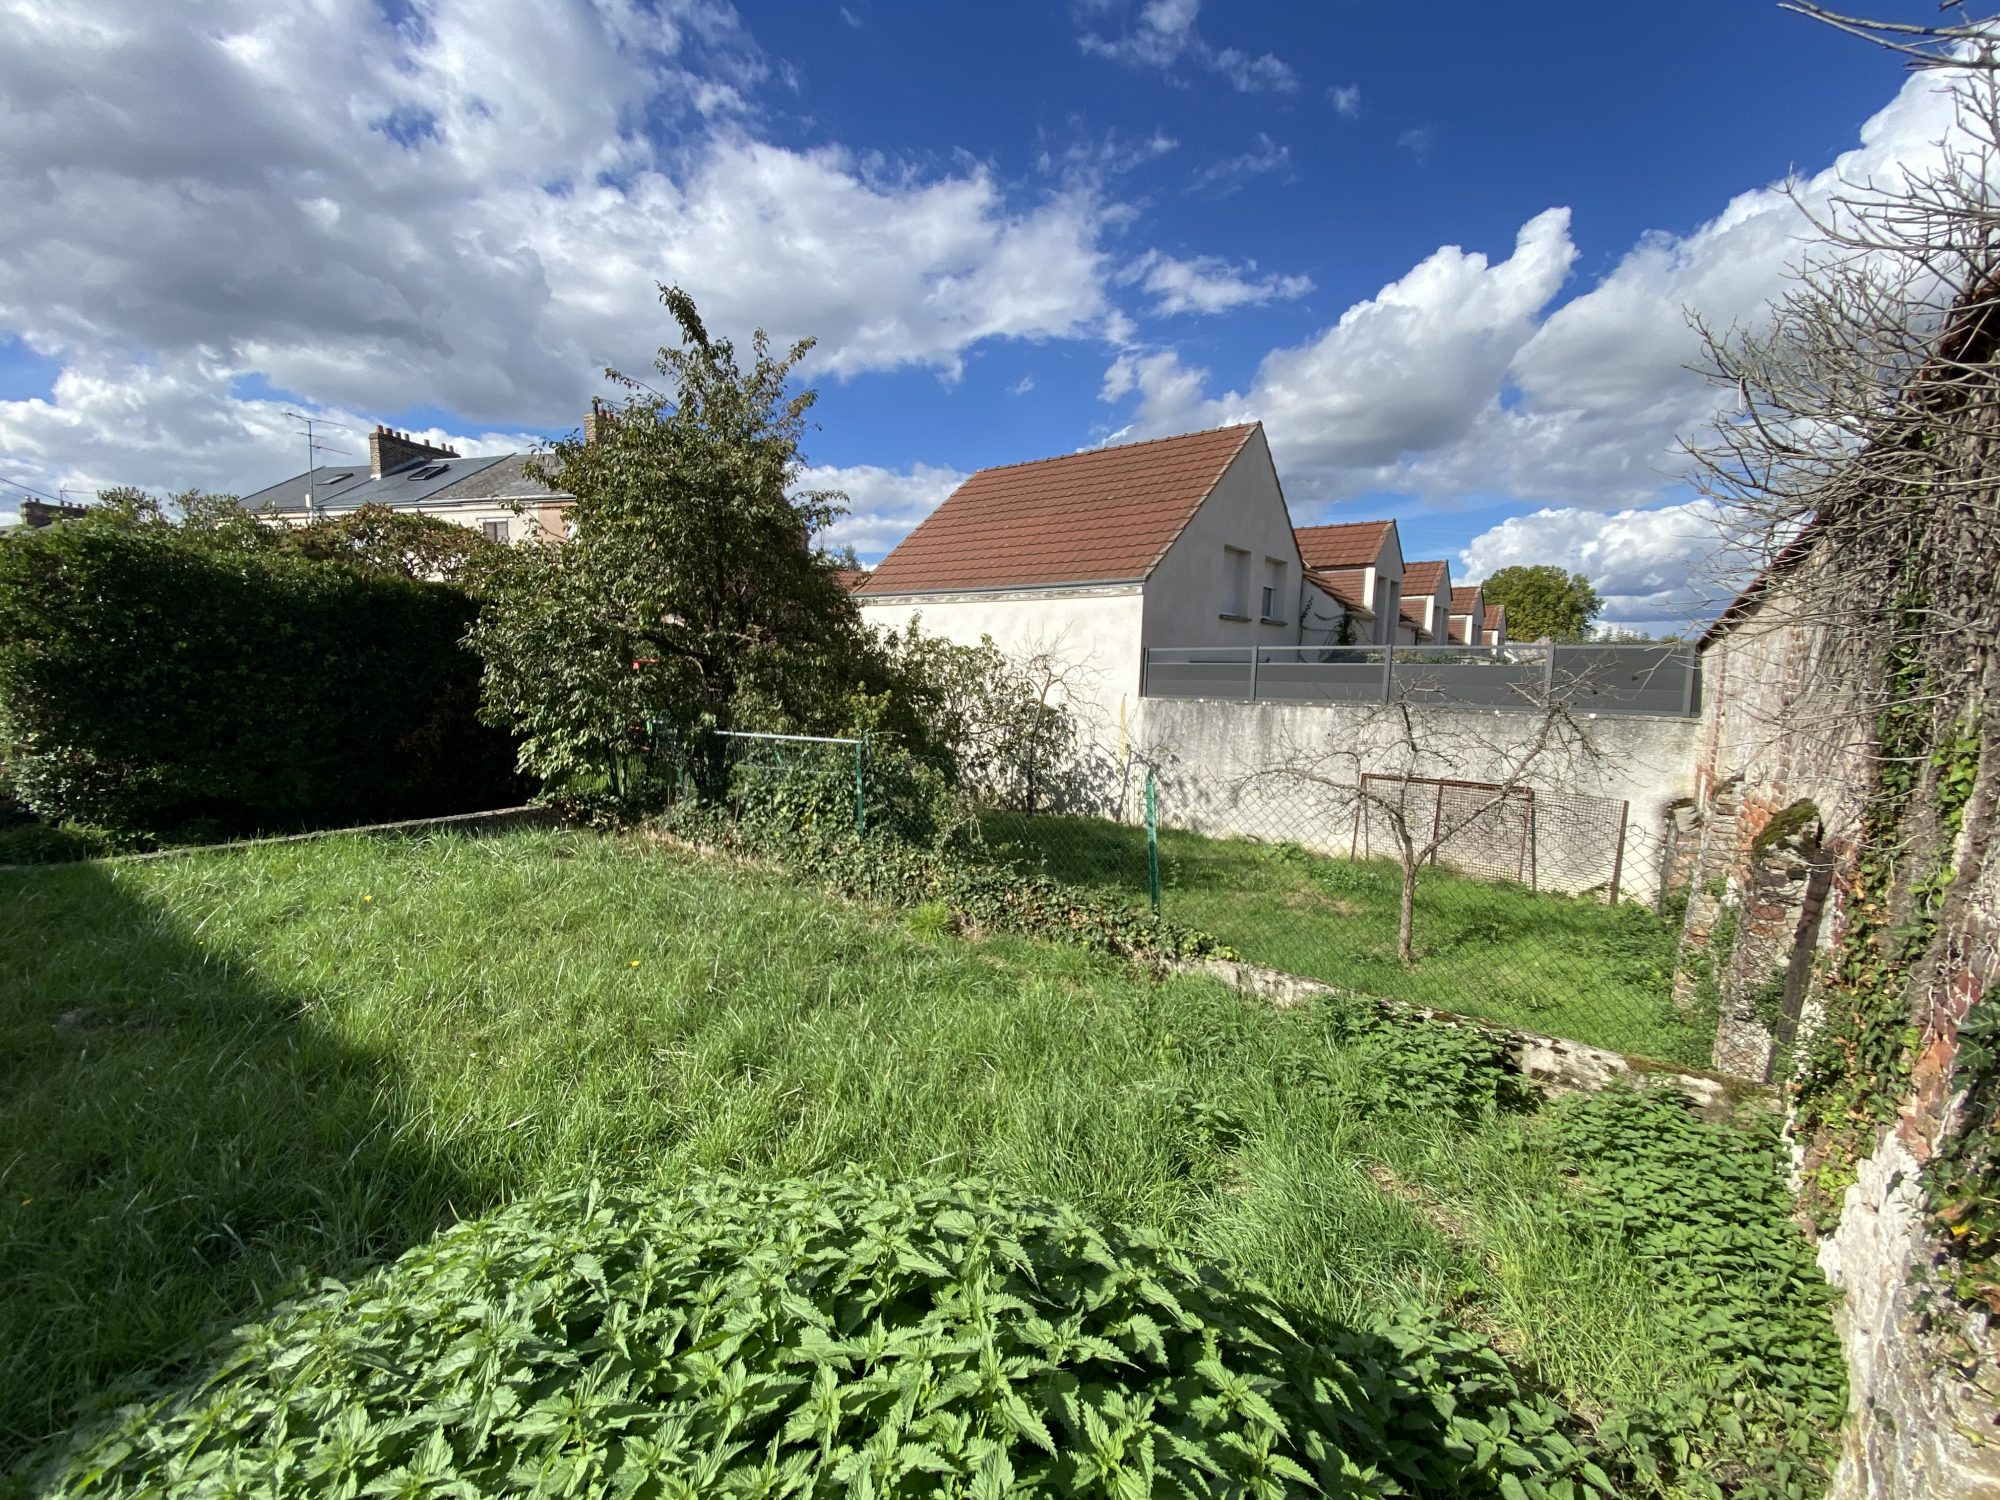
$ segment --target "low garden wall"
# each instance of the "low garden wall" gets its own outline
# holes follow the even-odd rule
[[[1388,757],[1388,730],[1378,706],[1144,699],[1128,730],[1129,745],[1156,768],[1162,822],[1212,836],[1238,835],[1303,844],[1343,856],[1354,846],[1353,802],[1261,774],[1304,755],[1379,738]],[[1661,894],[1667,831],[1675,809],[1691,795],[1699,720],[1619,715],[1585,720],[1598,753],[1566,766],[1562,778],[1531,776],[1528,783],[1542,791],[1626,805],[1623,857],[1609,846],[1615,825],[1609,812],[1575,835],[1544,828],[1534,835],[1529,854],[1537,887],[1574,893],[1601,887],[1615,866],[1621,898],[1652,902]],[[1498,763],[1536,728],[1537,716],[1509,711],[1417,708],[1422,733],[1452,777],[1476,782],[1505,774]]]

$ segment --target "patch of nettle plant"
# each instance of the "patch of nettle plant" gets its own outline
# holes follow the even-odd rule
[[[1823,1494],[1833,1455],[1832,1437],[1845,1410],[1845,1370],[1829,1309],[1836,1296],[1820,1276],[1807,1241],[1791,1218],[1794,1204],[1781,1172],[1774,1119],[1753,1132],[1701,1120],[1671,1091],[1619,1089],[1562,1100],[1545,1123],[1549,1138],[1583,1173],[1582,1212],[1598,1229],[1628,1244],[1657,1280],[1659,1299],[1678,1342],[1709,1374],[1599,1426],[1599,1439],[1626,1450],[1636,1472],[1652,1481],[1669,1480],[1689,1494],[1808,1499]]]
[[[1079,1215],[975,1183],[917,1186],[854,1176],[754,1184],[713,1176],[663,1194],[585,1190],[523,1200],[487,1218],[459,1225],[353,1285],[330,1284],[233,1336],[205,1376],[121,1417],[74,1451],[47,1491],[103,1495],[194,1494],[752,1496],[1249,1495],[1582,1497],[1616,1492],[1557,1406],[1525,1390],[1484,1342],[1443,1322],[1403,1319],[1370,1331],[1301,1320],[1216,1265],[1193,1262],[1145,1234],[1105,1232]]]

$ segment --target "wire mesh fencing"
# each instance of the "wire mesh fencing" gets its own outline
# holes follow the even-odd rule
[[[987,811],[980,821],[987,856],[1162,913],[1207,931],[1252,962],[1350,989],[1685,1065],[1709,1065],[1716,1019],[1675,1001],[1673,980],[1680,923],[1648,887],[1659,868],[1623,802],[1543,789],[1405,777],[1371,777],[1352,787],[1276,784],[1245,792],[1183,780],[1153,786],[1152,816],[1137,807],[1131,820]]]
[[[648,725],[642,771],[667,800],[705,802],[738,817],[752,807],[802,824],[866,834],[872,787],[879,785],[879,774],[871,776],[867,742],[861,738],[704,729],[684,730],[656,723]]]

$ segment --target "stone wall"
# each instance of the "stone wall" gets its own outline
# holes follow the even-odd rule
[[[1872,704],[1841,641],[1829,635],[1807,603],[1825,594],[1811,574],[1826,562],[1809,558],[1795,579],[1769,588],[1704,647],[1706,707],[1695,768],[1700,854],[1692,863],[1680,991],[1694,972],[1709,972],[1721,990],[1716,1065],[1752,1070],[1783,1040],[1781,1025],[1793,1016],[1802,1042],[1820,1018],[1805,981],[1811,959],[1845,941],[1859,893],[1864,808],[1874,785]],[[1990,801],[1958,838],[1961,887],[1948,906],[1913,1006],[1917,1048],[1909,1092],[1844,1192],[1837,1222],[1821,1240],[1819,1261],[1845,1295],[1837,1316],[1850,1370],[1850,1416],[1833,1494],[1841,1500],[1961,1500],[2000,1496],[2000,1351],[1987,1309],[1952,1294],[1949,1251],[1933,1232],[1922,1193],[1923,1166],[1956,1126],[1957,1025],[1977,998],[2000,983],[2000,866],[1984,860],[1992,813]],[[1897,850],[1898,881],[1906,885],[1938,851]],[[1799,1143],[1802,1174],[1821,1168],[1807,1142]],[[1775,1015],[1769,1002],[1780,975],[1785,989]]]
[[[1918,1183],[1921,1164],[1897,1131],[1890,1131],[1848,1190],[1839,1225],[1820,1245],[1819,1261],[1828,1278],[1846,1294],[1835,1316],[1848,1355],[1851,1415],[1845,1450],[1828,1500],[1871,1500],[1901,1496],[1911,1500],[1970,1500],[2000,1496],[2000,1426],[1996,1426],[2000,1373],[1996,1373],[1990,1314],[1968,1311],[1944,1296],[1931,1273],[1938,1257],[1926,1234]]]

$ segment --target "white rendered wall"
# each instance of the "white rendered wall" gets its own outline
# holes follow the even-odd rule
[[[1073,708],[1092,747],[1105,755],[1118,753],[1120,719],[1137,713],[1141,657],[1140,644],[1144,603],[1140,584],[1086,589],[1007,590],[984,593],[897,596],[857,599],[863,622],[879,629],[901,631],[915,618],[921,632],[972,646],[988,635],[1001,650],[1016,657],[1052,652],[1071,670]]]
[[[1145,582],[1143,640],[1146,646],[1298,645],[1301,568],[1296,539],[1262,430],[1253,434]],[[1230,592],[1225,548],[1238,548],[1251,555],[1246,619],[1224,618]],[[1282,565],[1277,584],[1277,617],[1268,623],[1261,618],[1260,601],[1271,559]]]
[[[1353,817],[1351,800],[1257,775],[1331,747],[1378,745],[1381,769],[1400,768],[1393,725],[1372,705],[1149,699],[1128,728],[1133,749],[1158,770],[1161,822],[1213,836],[1241,835],[1346,853]],[[1587,720],[1598,756],[1566,765],[1552,764],[1528,782],[1544,790],[1628,801],[1626,848],[1619,881],[1626,898],[1652,901],[1660,892],[1659,835],[1672,806],[1692,793],[1699,719],[1604,715]],[[1422,741],[1436,752],[1438,763],[1411,767],[1415,773],[1476,780],[1505,775],[1537,730],[1536,714],[1425,707],[1416,710]],[[1543,889],[1579,889],[1602,877],[1597,849],[1592,847],[1585,880],[1570,881],[1556,850],[1541,866]],[[1344,784],[1353,767],[1338,758],[1328,768]]]
[[[539,534],[551,540],[562,540],[564,533],[563,514],[569,502],[541,500],[521,501],[522,509],[518,514],[512,501],[494,499],[486,501],[428,505],[420,504],[391,507],[399,513],[428,515],[476,530],[489,522],[505,522],[509,542],[519,542]],[[294,526],[308,524],[309,518],[304,509],[272,511],[272,519]],[[352,513],[348,510],[322,512],[329,519]]]

